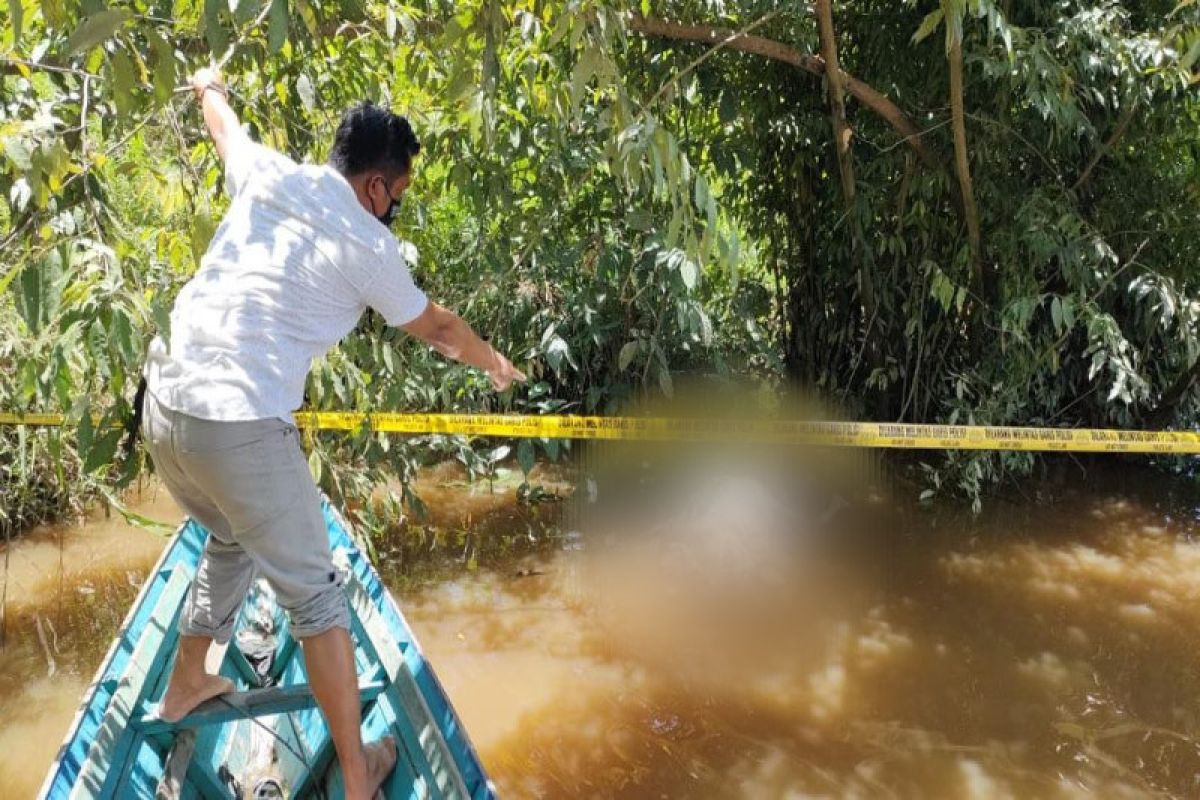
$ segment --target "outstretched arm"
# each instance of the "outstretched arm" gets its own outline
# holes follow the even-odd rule
[[[203,68],[195,73],[190,82],[201,105],[205,123],[213,139],[218,154],[224,162],[231,141],[236,137],[245,137],[245,133],[236,114],[227,102],[226,91],[219,72],[209,68]]]
[[[431,301],[420,315],[410,322],[401,326],[404,331],[422,340],[447,357],[465,364],[479,368],[486,371],[496,391],[504,391],[515,381],[524,381],[527,377],[512,365],[510,361],[481,339],[463,319],[453,312]]]

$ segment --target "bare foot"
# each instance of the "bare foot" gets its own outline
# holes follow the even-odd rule
[[[382,797],[381,787],[384,781],[393,770],[397,760],[397,748],[393,736],[385,736],[375,742],[364,746],[364,753],[367,766],[368,784],[370,788],[369,797]]]
[[[203,702],[214,697],[234,691],[235,687],[232,681],[224,677],[206,674],[198,685],[185,686],[172,679],[159,705],[158,716],[166,722],[174,723],[179,721]]]

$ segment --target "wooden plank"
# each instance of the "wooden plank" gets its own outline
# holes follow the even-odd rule
[[[395,720],[393,724],[399,758],[408,764],[415,779],[412,793],[419,798],[440,795],[431,760],[426,754],[417,726],[425,722],[419,714],[415,715],[408,710],[393,681],[386,694],[391,713]],[[397,670],[403,671],[405,667],[403,659],[392,658],[387,654],[396,652],[389,642],[390,633],[385,630],[378,632],[374,640],[356,610],[352,617],[352,625],[355,637],[369,658],[380,664],[388,675],[395,675]],[[369,603],[364,591],[358,593]],[[371,624],[376,627],[379,620],[374,620]],[[353,599],[355,590],[349,590]]]
[[[198,796],[207,800],[228,800],[229,790],[225,783],[217,776],[211,764],[206,763],[201,759],[193,758],[188,765],[187,776],[187,784],[196,790]]]
[[[115,782],[120,776],[137,734],[128,724],[139,712],[155,676],[162,670],[173,651],[178,634],[177,621],[192,575],[190,567],[180,563],[174,567],[147,623],[140,632],[133,652],[109,703],[102,722],[70,793],[71,800],[84,800],[110,796]]]
[[[232,693],[206,701],[176,723],[171,723],[153,715],[145,715],[134,723],[142,733],[151,735],[174,730],[193,729],[208,725],[217,725],[240,719],[289,713],[318,707],[308,684],[282,687],[271,687]],[[386,689],[386,683],[381,680],[369,680],[359,684],[360,702],[364,705],[371,702]]]
[[[434,795],[465,798],[471,797],[455,760],[409,669],[401,647],[392,634],[389,627],[370,597],[360,578],[352,572],[346,584],[346,590],[350,598],[353,621],[361,627],[360,644],[374,651],[373,655],[384,668],[386,677],[391,678],[393,684],[388,693],[399,701],[398,716],[404,716],[413,727],[419,747],[419,766]]]

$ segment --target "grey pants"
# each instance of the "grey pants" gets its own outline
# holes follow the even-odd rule
[[[147,391],[143,416],[143,433],[158,475],[182,510],[211,532],[181,617],[180,630],[183,635],[209,636],[221,644],[229,640],[239,611],[256,573],[266,579],[290,618],[292,635],[303,638],[321,633],[338,626],[349,629],[349,614],[340,574],[334,569],[319,494],[310,474],[293,425],[280,419],[226,422],[199,419],[164,407]]]

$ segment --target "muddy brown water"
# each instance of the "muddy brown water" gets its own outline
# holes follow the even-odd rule
[[[948,510],[889,509],[889,528],[864,543],[836,572],[747,573],[685,570],[660,547],[601,547],[570,537],[532,554],[502,558],[424,584],[400,580],[383,565],[413,626],[504,798],[1076,798],[1200,797],[1200,538],[1200,507],[1188,482],[1138,474],[1082,477],[1054,496],[988,504],[980,518]],[[128,526],[115,515],[35,532],[13,543],[7,554],[5,644],[0,653],[0,783],[7,798],[33,797],[75,711],[78,700],[163,542],[161,535]],[[430,491],[428,500],[448,519],[481,518],[513,508],[511,484],[485,488],[455,483]],[[172,521],[177,513],[164,492],[148,489],[132,505],[146,516]]]

